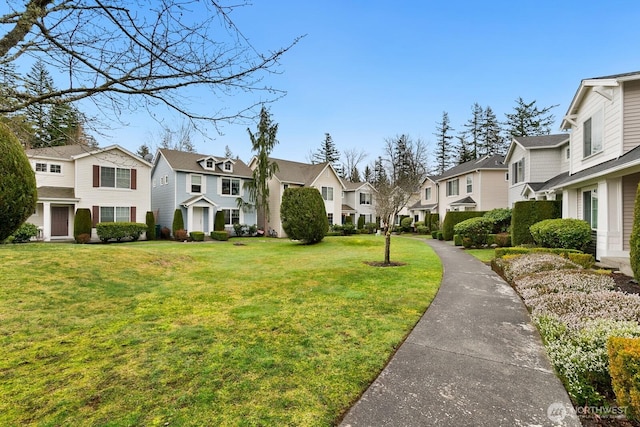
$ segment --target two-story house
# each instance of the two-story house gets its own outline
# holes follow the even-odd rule
[[[175,210],[181,208],[185,230],[190,232],[197,231],[208,233],[214,230],[214,221],[217,210],[224,212],[225,228],[231,231],[234,223],[252,225],[257,223],[256,213],[244,184],[252,178],[252,172],[242,160],[166,149],[160,149],[156,154],[151,172],[151,205],[156,217],[156,223],[168,228],[172,227]],[[238,206],[238,198],[243,200],[244,208]]]
[[[498,155],[489,155],[460,164],[447,170],[443,173],[425,180],[422,190],[427,197],[428,188],[435,188],[431,185],[435,182],[437,211],[441,219],[444,219],[448,211],[486,211],[498,208],[504,208],[508,206],[508,178],[507,167],[504,163],[504,156]],[[433,199],[433,193],[430,193],[428,201]]]
[[[438,213],[438,185],[435,177],[431,176],[427,176],[423,181],[418,195],[416,195],[416,201],[408,207],[409,213],[413,217],[414,223],[420,221],[425,221],[427,214]]]
[[[515,202],[534,199],[543,200],[560,198],[561,194],[556,194],[548,189],[548,181],[560,174],[568,171],[570,154],[569,141],[570,137],[568,133],[560,134],[524,137],[513,137],[504,160],[509,172],[508,195],[508,206],[512,207]]]
[[[590,224],[596,236],[596,259],[620,258],[628,263],[630,237],[633,224],[633,210],[637,187],[640,180],[640,72],[622,74],[582,80],[560,127],[570,132],[569,157],[569,167],[567,172],[556,177],[553,182],[546,184],[545,190],[562,193],[563,217],[584,219]]]
[[[269,216],[259,215],[258,226],[268,233],[273,231],[280,237],[286,236],[282,226],[280,211],[281,200],[285,189],[297,187],[316,187],[321,194],[324,201],[329,224],[340,223],[342,215],[342,194],[345,189],[344,184],[330,163],[311,164],[272,158],[268,159],[278,164],[278,170],[268,182],[269,190]],[[254,169],[257,165],[255,156],[249,163],[249,168]]]
[[[83,145],[69,145],[26,150],[26,154],[35,172],[38,195],[37,207],[34,213],[27,221],[38,226],[43,240],[69,239],[73,237],[73,224],[76,210],[80,208],[91,209],[93,226],[99,222],[145,222],[146,212],[150,210],[150,174],[151,164],[120,146],[114,145],[104,148],[94,148]],[[94,229],[92,237],[97,238]]]
[[[374,222],[376,217],[375,210],[375,198],[376,190],[369,182],[349,182],[343,180],[344,189],[342,199],[342,223],[345,224],[346,217],[351,216],[353,225],[357,224],[360,217],[364,217],[364,223],[370,223]]]

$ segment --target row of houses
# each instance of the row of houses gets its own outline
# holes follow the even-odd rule
[[[511,206],[519,200],[562,200],[563,216],[582,219],[590,223],[596,236],[596,257],[628,257],[636,190],[640,179],[640,71],[582,80],[561,124],[562,134],[514,138],[505,156],[492,155],[458,165],[437,176],[428,176],[407,212],[417,221],[423,220],[426,213],[439,213],[442,219],[451,210],[487,210]],[[254,163],[245,164],[241,160],[161,149],[151,164],[118,146],[95,150],[77,146],[29,150],[28,155],[36,174],[39,198],[37,210],[29,221],[42,227],[44,240],[70,237],[70,227],[76,208],[92,208],[94,222],[131,220],[143,223],[146,211],[154,211],[159,224],[170,226],[175,208],[182,209],[186,228],[191,231],[212,231],[215,212],[223,210],[227,227],[235,223],[258,224],[256,210],[238,208],[238,197],[250,203],[243,183],[249,180]],[[375,191],[369,183],[344,183],[330,164],[308,164],[272,158],[279,164],[279,171],[269,184],[271,218],[262,227],[284,236],[279,216],[279,205],[285,188],[308,186],[317,188],[321,192],[330,223],[343,223],[348,215],[356,222],[361,215],[370,223],[375,217]]]

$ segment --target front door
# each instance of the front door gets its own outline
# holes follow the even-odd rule
[[[193,210],[193,225],[189,225],[190,230],[188,231],[204,231],[203,223],[204,213],[204,208],[200,207],[194,207]]]
[[[69,207],[61,207],[55,206],[51,208],[51,236],[69,236]]]

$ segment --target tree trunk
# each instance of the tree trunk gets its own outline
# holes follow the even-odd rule
[[[390,252],[391,232],[391,227],[387,227],[387,229],[385,233],[385,243],[384,264],[389,266],[390,262]]]

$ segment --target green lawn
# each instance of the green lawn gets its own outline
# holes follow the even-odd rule
[[[465,252],[475,257],[481,261],[487,263],[491,262],[495,257],[495,249],[491,248],[487,248],[483,249],[465,249]]]
[[[372,236],[331,237],[316,246],[302,246],[283,240],[254,238],[215,243],[145,242],[102,245],[44,244],[0,245],[0,425],[102,425],[106,426],[259,425],[333,425],[376,376],[435,296],[442,275],[440,260],[425,243],[414,239],[392,238],[392,260],[408,263],[403,267],[381,268],[367,266],[364,261],[380,261],[383,256],[383,238]]]

